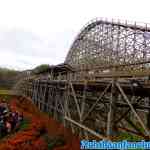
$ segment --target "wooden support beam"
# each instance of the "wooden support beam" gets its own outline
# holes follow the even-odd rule
[[[74,120],[73,120],[70,118],[66,116],[64,118],[68,121],[81,128],[85,130],[95,136],[99,138],[100,139],[108,140],[110,139],[106,137],[97,133],[91,129],[79,123]]]
[[[119,84],[120,83],[116,83],[117,86],[120,92],[130,107],[132,111],[141,125],[143,128],[146,134],[146,135],[150,137],[150,132],[149,131],[146,127],[141,119],[136,112],[134,108],[128,98]]]
[[[110,105],[108,114],[107,123],[107,135],[108,137],[116,135],[115,134],[115,128],[116,130],[115,125],[115,117],[116,105],[115,104],[117,100],[116,89],[115,84],[116,80],[114,78],[112,81],[111,94],[110,101]]]
[[[150,108],[147,115],[147,126],[150,130]],[[148,97],[148,104],[150,107],[150,97]]]
[[[84,115],[83,122],[85,120],[92,111],[94,108],[102,98],[110,87],[111,84],[108,84],[107,86],[100,96],[97,100],[92,106],[85,116]]]
[[[71,88],[72,92],[75,102],[79,116],[80,119],[81,117],[81,112],[78,101],[76,95],[75,91],[71,82],[69,82],[69,84]]]
[[[87,81],[85,80],[84,86],[83,95],[81,103],[81,111],[80,122],[82,122],[85,109],[85,105],[86,95]]]

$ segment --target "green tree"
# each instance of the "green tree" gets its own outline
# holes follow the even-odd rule
[[[42,64],[33,69],[33,73],[37,74],[40,73],[44,72],[48,70],[50,66],[47,64]]]

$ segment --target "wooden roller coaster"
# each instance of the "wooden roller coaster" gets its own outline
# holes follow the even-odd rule
[[[19,80],[13,90],[19,95],[30,97],[32,100],[42,111],[47,112],[57,120],[63,123],[67,127],[71,129],[73,133],[78,134],[81,138],[88,139],[95,138],[102,139],[106,139],[117,136],[118,132],[121,130],[125,130],[134,134],[140,135],[146,138],[150,138],[150,28],[148,24],[131,23],[126,21],[124,22],[112,20],[102,20],[96,19],[87,24],[80,32],[77,36],[71,47],[64,63],[54,66],[50,66],[48,70],[38,75],[26,75],[23,79]]]

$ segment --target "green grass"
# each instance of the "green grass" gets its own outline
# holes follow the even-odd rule
[[[117,141],[121,141],[126,140],[130,142],[137,142],[145,139],[141,138],[143,137],[138,136],[125,132],[120,132],[120,133],[117,138]],[[128,149],[131,150],[145,150],[143,149]]]
[[[131,134],[130,134],[126,132],[121,132],[118,137],[117,139],[122,140],[126,140],[131,142],[140,141],[144,139],[142,137]]]
[[[65,144],[65,141],[63,137],[62,136],[52,137],[51,137],[47,134],[45,134],[44,137],[45,140],[48,145],[48,150],[52,150],[57,147],[62,146]]]
[[[4,100],[9,101],[10,100],[12,96],[11,95],[11,91],[9,90],[0,89],[0,99],[6,99]]]
[[[0,93],[0,100],[5,99],[7,103],[11,98],[13,97],[10,95],[5,94],[1,95]]]
[[[0,90],[0,95],[8,95],[10,92],[10,90]]]
[[[30,120],[26,118],[24,118],[20,125],[18,129],[18,131],[22,131],[28,128],[30,123]]]

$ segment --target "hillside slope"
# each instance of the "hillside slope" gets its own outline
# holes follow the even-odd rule
[[[70,131],[54,120],[47,115],[39,111],[31,102],[31,101],[21,97],[12,97],[10,100],[10,105],[11,109],[16,111],[23,112],[24,117],[29,120],[29,124],[25,128],[2,139],[1,138],[0,145],[0,150],[79,150],[80,148],[80,143],[79,138],[73,135]]]

